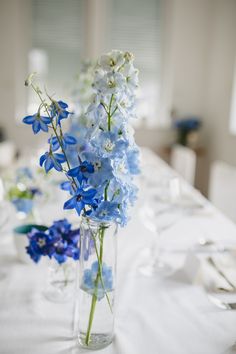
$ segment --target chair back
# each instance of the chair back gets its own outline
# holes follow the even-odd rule
[[[191,149],[187,147],[180,145],[176,145],[172,148],[171,155],[171,159],[170,163],[173,169],[177,171],[189,184],[194,185],[195,180],[196,164],[196,153]]]
[[[236,222],[236,167],[228,164],[222,161],[215,161],[211,166],[210,172],[209,187],[209,198],[212,203],[219,209],[235,222]]]

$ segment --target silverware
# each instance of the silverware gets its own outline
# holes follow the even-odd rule
[[[236,289],[235,285],[230,281],[222,271],[220,268],[219,270],[219,268],[211,257],[208,257],[207,260],[210,265],[218,272],[218,275],[219,273],[221,277],[230,285],[232,289]]]
[[[210,294],[207,295],[209,300],[215,305],[219,308],[225,310],[236,310],[236,303],[232,303],[220,300],[220,299]]]

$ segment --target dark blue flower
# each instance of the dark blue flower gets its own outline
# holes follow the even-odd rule
[[[91,188],[89,189],[83,189],[83,187],[79,187],[74,194],[73,197],[66,201],[64,205],[64,209],[73,209],[75,208],[79,216],[81,212],[86,205],[92,206],[94,203],[94,198],[97,192],[96,189]]]
[[[43,232],[36,229],[34,229],[28,234],[28,238],[30,242],[29,246],[26,248],[27,252],[36,263],[40,260],[41,256],[45,256],[46,255],[50,257],[51,258],[55,250],[54,246],[54,242],[53,238],[49,235],[48,236],[47,231]]]
[[[51,105],[50,106],[50,110],[52,118],[57,117],[56,120],[57,125],[61,125],[61,121],[62,119],[66,119],[69,115],[70,113],[71,112],[67,111],[68,105],[64,102],[60,100],[61,101],[52,101]]]
[[[39,111],[36,114],[27,116],[23,118],[23,123],[30,125],[32,125],[32,129],[34,133],[35,134],[36,134],[41,130],[45,132],[48,132],[48,124],[52,123],[51,122],[51,120],[49,117],[41,116]]]
[[[27,252],[30,256],[36,263],[40,260],[41,256],[47,256],[50,258],[55,258],[59,264],[64,263],[68,257],[78,260],[80,255],[80,250],[78,246],[79,239],[80,235],[80,230],[76,229],[72,230],[72,226],[67,219],[61,219],[63,220],[54,221],[53,225],[51,226],[44,232],[34,229],[28,234],[29,246],[26,248]]]
[[[80,184],[81,184],[83,180],[87,180],[87,178],[83,175],[86,173],[93,173],[94,171],[94,166],[90,163],[88,161],[84,161],[78,166],[71,169],[67,172],[68,176],[77,178]]]
[[[68,145],[75,145],[77,142],[76,138],[66,133],[61,139],[61,142],[60,142],[59,142],[57,137],[55,136],[51,137],[53,138],[48,139],[48,143],[50,143],[52,148],[52,151],[54,151],[58,150],[61,146],[62,145],[63,148],[66,149]],[[59,144],[61,143],[61,145]]]
[[[40,157],[40,164],[41,168],[44,164],[44,167],[47,174],[52,168],[54,168],[58,171],[62,171],[62,166],[60,165],[66,161],[64,154],[54,153],[50,152],[46,152],[45,154]]]
[[[199,118],[191,117],[192,118],[188,118],[177,120],[174,124],[177,129],[182,130],[188,131],[195,130],[199,129],[201,125],[201,120],[200,122]]]

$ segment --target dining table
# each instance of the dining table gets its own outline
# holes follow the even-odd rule
[[[214,257],[218,254],[233,257],[236,246],[236,226],[231,220],[215,207],[197,190],[188,184],[159,157],[146,147],[141,149],[141,175],[136,179],[139,186],[139,197],[131,212],[130,221],[126,227],[120,227],[117,236],[117,276],[115,302],[115,335],[112,344],[98,352],[102,354],[219,354],[236,352],[236,310],[221,307],[210,300],[208,291],[201,280],[203,258]],[[90,351],[79,347],[77,337],[77,294],[75,290],[71,300],[64,303],[58,303],[47,300],[43,295],[47,266],[44,262],[35,263],[31,261],[27,262],[20,261],[15,247],[13,227],[16,223],[15,216],[11,215],[0,231],[0,354],[69,354],[90,353]],[[155,257],[151,249],[155,243],[159,245],[161,258],[171,266],[172,272],[166,276],[162,276],[157,272],[147,276],[141,268]],[[160,238],[148,224],[149,218],[146,214],[147,208],[158,211],[151,216],[150,221],[163,217],[160,205],[164,205],[165,217],[171,219],[173,211],[179,207],[183,211],[175,221],[163,230]],[[42,219],[46,224],[57,218],[67,217],[69,212],[63,210],[62,204],[55,200],[41,205]],[[178,196],[179,205],[174,198],[160,202],[163,197],[163,191],[167,181],[177,181],[181,186],[182,191]]]

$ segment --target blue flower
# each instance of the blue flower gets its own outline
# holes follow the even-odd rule
[[[67,172],[67,175],[70,177],[76,177],[78,180],[80,184],[81,184],[83,180],[86,180],[85,173],[89,173],[90,174],[94,172],[94,168],[92,164],[87,161],[83,161],[80,165],[71,169]]]
[[[34,133],[35,134],[36,134],[41,130],[45,132],[48,132],[48,124],[52,123],[51,122],[51,120],[49,117],[41,116],[39,111],[36,114],[27,116],[23,118],[23,123],[30,125],[32,125],[32,129]]]
[[[78,246],[78,243],[80,235],[80,230],[76,229],[72,230],[70,222],[66,219],[56,221],[44,232],[34,229],[28,234],[29,244],[27,248],[27,252],[30,256],[36,263],[40,260],[41,256],[47,256],[50,258],[55,258],[59,264],[66,262],[68,257],[78,260],[80,255],[80,250]]]
[[[70,113],[71,112],[67,111],[68,105],[64,102],[60,100],[61,101],[52,101],[52,105],[51,103],[50,108],[51,115],[54,119],[56,116],[56,123],[57,125],[61,125],[61,121],[62,119],[66,119],[69,115]]]
[[[40,164],[41,168],[44,164],[44,167],[47,174],[52,168],[54,168],[58,171],[62,171],[62,166],[60,165],[66,161],[64,154],[54,153],[50,152],[46,152],[45,154],[40,157]]]
[[[110,221],[115,220],[120,217],[118,206],[118,204],[114,202],[104,201],[103,200],[98,206],[90,215],[91,218],[100,221]]]
[[[174,124],[177,129],[187,131],[195,130],[199,129],[201,125],[201,120],[200,122],[199,118],[191,117],[192,118],[188,118],[177,120]]]
[[[48,143],[50,143],[53,152],[59,149],[61,146],[62,145],[63,148],[66,149],[68,145],[75,145],[77,142],[76,138],[66,133],[65,133],[63,137],[59,138],[62,140],[59,142],[57,137],[55,136],[54,136],[49,139],[48,138]],[[61,142],[61,145],[60,144]]]
[[[139,162],[139,150],[137,148],[133,148],[133,149],[128,150],[127,155],[127,161],[128,169],[131,174],[136,175],[140,173]]]
[[[91,141],[92,145],[96,148],[98,155],[102,156],[103,158],[107,157],[110,158],[119,157],[123,156],[125,150],[128,146],[128,142],[118,137],[120,136],[112,132],[105,132],[101,131],[99,135]]]
[[[16,170],[16,181],[19,182],[22,180],[27,179],[31,180],[33,179],[33,175],[31,170],[29,169],[31,168],[25,167],[21,167]]]
[[[33,207],[33,201],[32,199],[24,198],[16,198],[12,200],[12,202],[14,205],[17,211],[22,212],[26,214],[28,214],[32,211]]]
[[[73,195],[74,188],[73,190],[72,183],[69,181],[64,181],[66,182],[62,182],[60,185],[60,187],[62,190],[69,191],[71,195],[72,193]]]
[[[109,180],[113,177],[112,172],[111,159],[107,158],[100,157],[95,154],[91,152],[86,152],[85,154],[84,152],[84,157],[92,164],[94,169],[94,173],[90,174],[88,174],[84,173],[88,180],[88,183],[92,185],[94,188],[99,189],[99,187],[104,186],[107,182]]]
[[[99,268],[99,266],[98,261],[96,261],[92,264],[90,269],[85,269],[83,275],[82,281],[81,288],[91,295],[95,294],[98,300],[100,300],[106,295],[104,294],[113,290],[113,280],[112,267],[107,266],[105,262],[102,265],[102,283],[100,277],[97,284],[95,285]]]
[[[79,216],[81,212],[86,205],[92,206],[93,205],[95,201],[94,198],[97,192],[96,189],[91,188],[89,189],[83,189],[83,187],[79,187],[73,196],[73,197],[66,201],[64,205],[64,209],[73,209],[75,208]]]
[[[29,246],[26,248],[27,252],[36,263],[40,260],[41,256],[45,256],[46,255],[50,257],[51,258],[55,250],[52,237],[45,232],[39,231],[37,229],[33,229],[28,235],[28,238],[30,242]]]

